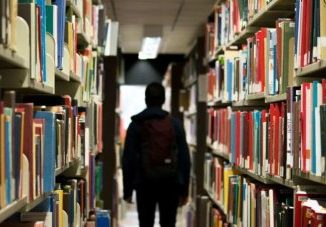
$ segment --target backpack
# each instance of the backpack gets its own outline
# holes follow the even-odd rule
[[[143,178],[151,180],[168,179],[177,179],[177,154],[176,135],[173,123],[171,117],[168,116],[164,118],[157,118],[145,120],[142,122],[141,137],[140,162],[141,169],[141,173]]]

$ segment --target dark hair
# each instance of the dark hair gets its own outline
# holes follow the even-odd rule
[[[150,83],[146,88],[145,95],[145,99],[146,105],[150,107],[155,106],[162,106],[165,101],[165,90],[163,86],[160,83],[156,82],[152,82],[154,83]]]

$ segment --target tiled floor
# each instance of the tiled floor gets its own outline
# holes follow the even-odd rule
[[[135,205],[127,205],[127,212],[126,210],[125,216],[121,222],[119,227],[139,227],[138,222],[138,216]],[[178,221],[176,226],[179,227],[185,227],[181,208],[178,211]],[[155,223],[154,227],[160,227],[159,222],[158,213],[156,213],[156,216]]]

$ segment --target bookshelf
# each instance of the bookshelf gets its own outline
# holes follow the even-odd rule
[[[55,71],[56,79],[65,81],[69,82],[70,80],[70,76],[67,74],[66,74],[60,70],[56,68]]]
[[[197,113],[198,117],[206,118],[208,140],[202,137],[202,141],[206,146],[204,160],[204,186],[207,193],[203,193],[200,202],[207,204],[205,195],[220,212],[229,214],[223,224],[240,225],[239,221],[246,221],[251,219],[250,213],[260,220],[267,217],[258,212],[245,210],[243,198],[234,208],[236,196],[231,194],[233,204],[226,206],[220,206],[227,201],[215,201],[222,194],[232,192],[243,193],[243,187],[258,188],[259,200],[255,201],[255,207],[264,206],[260,202],[274,193],[279,194],[277,200],[285,205],[281,208],[276,204],[271,205],[276,209],[281,209],[285,217],[280,218],[290,226],[304,226],[291,212],[304,212],[304,205],[297,206],[297,194],[303,193],[312,194],[311,188],[317,187],[326,190],[324,158],[325,144],[325,124],[318,121],[320,117],[324,123],[325,89],[326,54],[324,49],[311,43],[326,36],[314,34],[310,40],[310,31],[302,32],[302,25],[297,21],[302,19],[302,13],[309,14],[300,1],[290,0],[271,0],[262,2],[254,1],[236,1],[216,1],[213,14],[209,15],[207,20],[205,53],[202,61],[206,63],[207,111],[203,114]],[[325,13],[316,14],[320,8],[313,8],[315,19],[307,22],[307,29],[314,31],[322,31],[320,24]],[[299,45],[303,38],[309,45],[304,49]],[[324,193],[314,201],[323,201],[326,197]],[[273,214],[269,217],[275,221],[280,219]],[[283,65],[271,56],[279,56]],[[206,215],[209,210],[200,207]],[[282,38],[282,48],[277,39]],[[213,225],[212,219],[205,221]],[[264,226],[264,223],[255,223],[259,226]],[[271,226],[280,226],[276,222]],[[275,79],[276,71],[279,77]],[[240,10],[241,6],[247,10]],[[264,192],[259,191],[262,186]],[[307,141],[308,136],[312,141]],[[242,4],[253,4],[248,6]]]
[[[99,16],[98,12],[102,10],[104,16],[104,7],[100,2],[66,0],[68,1],[56,1],[56,5],[52,5],[52,1],[42,1],[38,2],[26,0],[11,1],[5,0],[0,3],[10,14],[10,18],[0,12],[1,21],[7,22],[0,32],[4,38],[4,32],[13,34],[7,34],[8,39],[0,39],[0,70],[1,74],[0,111],[1,119],[7,119],[0,122],[1,135],[0,144],[6,144],[5,149],[1,149],[0,156],[1,165],[6,170],[2,172],[0,198],[0,223],[5,226],[9,223],[19,225],[23,220],[19,213],[26,214],[36,212],[46,213],[49,209],[57,212],[46,214],[52,220],[66,213],[69,223],[61,223],[67,226],[85,226],[92,212],[96,214],[98,207],[94,202],[100,200],[101,186],[95,190],[95,179],[100,174],[98,157],[103,151],[102,130],[102,102],[104,70],[101,50],[103,43],[98,42],[97,32],[93,34],[95,24],[90,19],[95,19]],[[70,206],[78,207],[81,211],[74,213]],[[96,28],[105,28],[105,24],[97,24]],[[36,214],[32,221],[40,221]],[[105,180],[100,178],[97,183]],[[57,205],[62,208],[54,209]],[[114,112],[114,108],[107,113]],[[79,25],[77,29],[77,20]],[[63,25],[67,26],[65,30]]]
[[[0,210],[0,222],[2,222],[8,218],[10,217],[17,212],[18,212],[25,206],[27,202],[27,198],[25,197],[13,202],[6,207]]]
[[[0,45],[0,64],[1,68],[5,67],[9,68],[11,67],[24,68],[30,67],[26,64],[28,63],[20,56],[11,50],[10,50],[2,45]]]
[[[314,76],[322,76],[326,71],[326,60],[323,60],[323,59],[311,64],[304,67],[301,67],[296,70],[296,76],[299,77],[305,77],[313,75]]]

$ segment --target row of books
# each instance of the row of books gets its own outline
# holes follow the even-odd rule
[[[54,189],[55,170],[65,167],[73,160],[82,159],[83,164],[88,165],[90,142],[88,130],[90,123],[85,124],[82,120],[87,113],[84,108],[78,109],[77,104],[68,97],[30,95],[23,98],[24,103],[15,103],[15,92],[5,92],[4,101],[0,105],[1,123],[0,127],[2,144],[1,153],[2,166],[1,171],[1,206],[2,208],[19,198],[28,195],[30,201],[43,193],[50,192]],[[101,136],[97,131],[101,131],[102,124],[98,122],[94,129],[95,133],[99,135],[92,145],[100,150],[102,145]],[[30,186],[24,189],[26,182]],[[102,118],[99,114],[94,119]]]
[[[276,28],[262,28],[251,37],[247,38],[247,44],[242,46],[240,50],[235,49],[226,50],[223,55],[217,56],[214,69],[210,69],[208,76],[208,100],[220,100],[224,102],[228,102],[244,100],[247,95],[257,93],[271,95],[282,94],[286,92],[286,87],[293,85],[294,75],[293,55],[294,45],[294,22],[289,19],[280,19],[276,21]]]
[[[299,87],[288,88],[288,102],[271,103],[268,110],[238,111],[233,111],[230,107],[218,109],[208,109],[208,134],[209,142],[217,149],[221,152],[229,156],[230,162],[236,165],[247,169],[259,175],[265,176],[266,173],[287,179],[291,179],[293,171],[298,170],[305,173],[310,173],[315,176],[325,176],[325,156],[324,133],[325,111],[324,88],[326,83],[323,79],[323,82],[304,83]]]
[[[223,3],[215,8],[213,17],[211,21],[207,24],[206,41],[206,49],[209,56],[214,55],[217,49],[222,46],[227,44],[232,39],[244,29],[248,22],[248,5],[247,1],[239,0],[228,0]]]
[[[43,201],[30,211],[21,213],[20,215],[12,218],[0,224],[0,226],[6,226],[10,225],[17,226],[56,226],[60,227],[67,226],[81,226],[88,218],[89,204],[87,198],[88,191],[87,186],[88,182],[82,178],[59,178],[56,184],[56,188],[53,193],[47,196]]]
[[[325,1],[320,0],[314,1],[302,1],[296,0],[295,5],[295,18],[296,22],[295,31],[295,36],[296,40],[295,47],[295,67],[303,67],[317,61],[317,60],[326,59],[326,47],[325,43],[326,35],[326,21],[326,5]]]
[[[221,213],[227,218],[227,222],[239,226],[307,226],[308,223],[315,224],[314,226],[318,226],[326,223],[326,205],[324,201],[324,190],[320,187],[312,187],[306,186],[305,190],[297,189],[287,189],[274,185],[267,185],[259,183],[247,177],[243,177],[237,174],[229,164],[224,163],[216,157],[207,156],[205,162],[205,187],[213,200],[219,207]]]
[[[239,35],[247,26],[249,22],[253,19],[256,14],[267,7],[271,0],[266,1],[254,0],[244,1],[246,0],[227,0],[216,6],[213,13],[206,26],[206,53],[210,56],[214,56],[218,48],[226,45],[233,40],[235,36]]]

